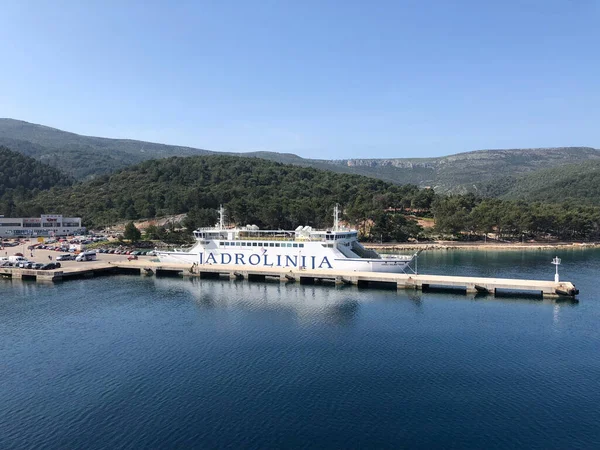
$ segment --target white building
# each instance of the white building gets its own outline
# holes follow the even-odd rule
[[[81,218],[68,218],[61,215],[49,215],[43,215],[39,218],[7,218],[0,215],[0,237],[16,238],[20,237],[57,236],[77,235],[85,233],[85,228],[81,224]]]

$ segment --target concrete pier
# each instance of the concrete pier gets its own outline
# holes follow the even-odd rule
[[[374,272],[348,272],[332,270],[292,270],[279,268],[257,267],[239,267],[227,265],[190,265],[155,263],[134,261],[118,264],[118,268],[139,266],[141,270],[148,269],[166,271],[177,271],[186,276],[198,276],[202,277],[227,276],[232,279],[241,279],[258,281],[268,279],[278,279],[283,282],[313,283],[317,281],[329,281],[333,284],[342,284],[362,286],[373,284],[393,286],[399,289],[410,289],[425,290],[438,288],[447,289],[455,289],[472,294],[488,294],[492,295],[502,292],[519,292],[533,294],[538,294],[545,297],[576,296],[579,292],[572,283],[567,281],[557,282],[550,280],[525,280],[517,279],[450,276],[416,274],[397,274]]]
[[[198,265],[168,264],[157,262],[137,260],[138,261],[96,262],[80,263],[52,271],[47,271],[11,268],[0,268],[0,275],[16,279],[31,279],[54,282],[79,277],[87,277],[105,273],[124,273],[146,275],[172,275],[195,276],[205,278],[214,278],[227,277],[233,280],[264,281],[269,279],[284,282],[298,282],[302,284],[312,284],[316,282],[326,282],[366,287],[370,285],[391,287],[399,289],[408,289],[425,290],[438,288],[445,289],[454,289],[470,294],[493,295],[501,293],[523,293],[539,295],[545,297],[575,297],[579,292],[572,283],[567,281],[557,282],[550,280],[526,280],[516,279],[414,274],[397,274],[374,272],[348,272],[332,270],[308,270],[261,267],[245,267],[226,265]]]

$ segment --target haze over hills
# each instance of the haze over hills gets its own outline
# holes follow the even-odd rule
[[[283,163],[323,169],[337,172],[363,175],[398,184],[415,184],[422,187],[433,187],[439,192],[474,192],[489,193],[494,191],[492,187],[496,182],[508,184],[507,180],[519,175],[569,164],[584,163],[588,161],[600,161],[600,150],[588,147],[570,147],[498,150],[479,150],[441,157],[425,158],[404,158],[325,160],[306,159],[294,154],[269,152],[229,153],[125,139],[115,139],[84,136],[40,125],[12,119],[0,119],[0,144],[53,166],[78,179],[92,178],[98,175],[111,173],[128,166],[145,160],[175,156],[188,156],[214,154],[255,157]]]

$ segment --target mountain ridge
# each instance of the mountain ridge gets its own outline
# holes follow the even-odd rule
[[[600,159],[600,150],[590,147],[555,147],[545,148],[476,150],[437,157],[415,158],[356,158],[331,160],[306,158],[290,153],[266,152],[220,152],[198,148],[127,139],[86,136],[46,126],[9,118],[0,118],[0,144],[62,170],[77,179],[85,179],[111,173],[146,160],[174,156],[226,155],[264,159],[286,164],[291,164],[343,173],[363,175],[398,184],[415,184],[421,187],[431,187],[441,192],[477,192],[483,184],[493,183],[496,179],[564,165]]]

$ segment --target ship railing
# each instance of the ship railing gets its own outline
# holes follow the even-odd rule
[[[325,242],[325,239],[320,239],[303,237],[287,236],[274,236],[270,235],[256,236],[249,236],[235,235],[232,240],[237,240],[258,241],[262,240],[277,241],[302,242],[312,241],[315,242]]]

